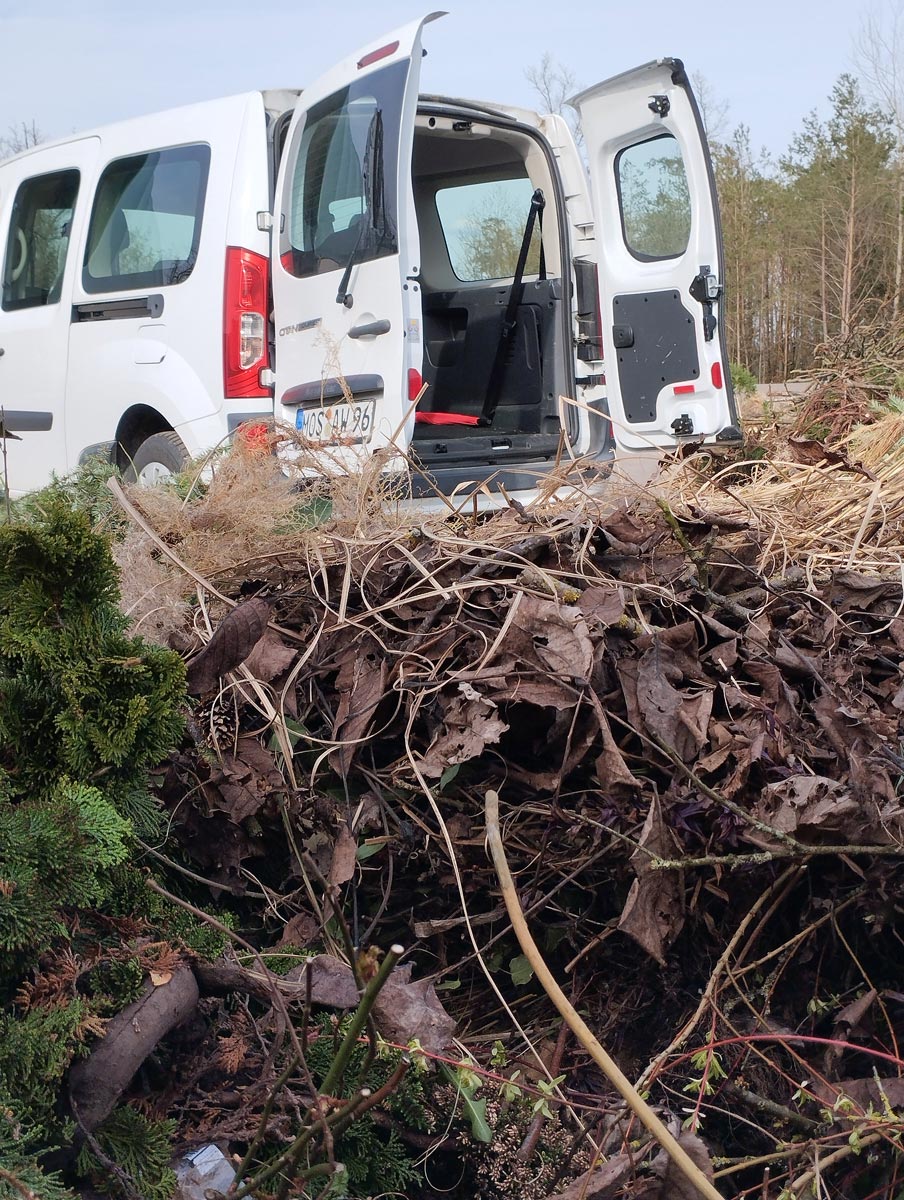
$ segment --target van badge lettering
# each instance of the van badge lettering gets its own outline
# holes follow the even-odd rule
[[[281,337],[303,332],[320,326],[323,318],[319,317],[285,326],[279,329],[278,334]]]

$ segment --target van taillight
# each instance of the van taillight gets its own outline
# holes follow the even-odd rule
[[[224,317],[224,391],[227,398],[269,397],[269,390],[260,385],[259,372],[269,365],[267,326],[269,283],[269,261],[266,257],[242,248],[228,247],[226,259]]]

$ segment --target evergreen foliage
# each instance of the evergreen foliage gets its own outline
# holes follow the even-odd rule
[[[83,1049],[86,1036],[91,1029],[96,1033],[99,1029],[92,1021],[88,1002],[75,997],[67,1003],[36,1007],[26,1012],[11,1010],[0,1014],[0,1107],[12,1112],[17,1120],[27,1121],[36,1134],[52,1138],[56,1132],[54,1112],[59,1085],[73,1058]]]
[[[50,488],[35,520],[0,528],[0,766],[13,799],[26,796],[48,798],[61,776],[97,784],[120,811],[129,809],[139,788],[146,791],[146,771],[177,741],[183,724],[179,708],[185,671],[178,656],[125,635],[126,620],[117,607],[117,573],[105,538],[93,530],[88,515],[72,508],[61,490]]]
[[[66,934],[61,913],[64,907],[95,905],[103,900],[107,870],[128,858],[131,823],[120,816],[99,789],[76,785],[63,778],[44,801],[31,799],[13,805],[0,791],[0,981],[10,978],[26,951],[31,957],[47,948],[54,937]]]
[[[96,1139],[104,1153],[119,1165],[137,1186],[145,1200],[171,1200],[176,1184],[176,1177],[169,1165],[172,1151],[170,1140],[177,1124],[173,1121],[150,1121],[133,1108],[123,1105],[116,1109],[96,1132]],[[89,1177],[98,1189],[115,1197],[124,1194],[120,1183],[86,1146],[82,1148],[77,1161],[77,1170],[82,1176]]]
[[[0,1195],[21,1195],[2,1172],[47,1200],[62,1200],[70,1195],[55,1178],[42,1175],[37,1156],[68,1138],[58,1097],[69,1065],[102,1030],[101,1020],[134,999],[145,973],[114,931],[117,914],[141,920],[142,908],[123,903],[140,895],[149,914],[154,905],[131,861],[135,835],[159,832],[158,811],[148,789],[148,772],[178,740],[183,725],[184,669],[179,656],[126,635],[127,621],[118,608],[118,575],[105,537],[92,528],[97,487],[73,495],[59,482],[17,506],[16,521],[0,527]],[[112,1118],[101,1142],[138,1179],[150,1200],[171,1195],[169,1128],[127,1111]],[[86,946],[96,964],[76,987],[76,957],[70,975],[58,970],[62,948]]]
[[[40,1200],[74,1200],[74,1195],[62,1182],[56,1173],[44,1173],[37,1164],[33,1152],[38,1148],[34,1134],[26,1130],[20,1122],[15,1120],[10,1110],[5,1108],[0,1095],[0,1167],[18,1183],[18,1187],[7,1178],[0,1175],[0,1200],[22,1200],[23,1195],[22,1188],[28,1189]]]
[[[366,1114],[353,1122],[337,1141],[336,1156],[346,1170],[336,1182],[335,1196],[366,1197],[395,1191],[403,1193],[405,1186],[421,1176],[410,1151],[394,1131],[385,1132]],[[425,1131],[432,1128],[422,1072],[412,1065],[396,1090],[387,1097],[383,1107],[407,1127]],[[346,1071],[342,1095],[348,1099],[356,1088],[365,1086],[375,1091],[385,1084],[399,1064],[400,1051],[385,1047],[367,1068],[367,1046],[360,1044],[354,1048]],[[308,1066],[319,1085],[329,1069],[335,1054],[336,1038],[341,1038],[350,1019],[346,1019],[336,1027],[331,1014],[323,1014],[315,1024],[319,1030],[318,1036],[309,1042]]]

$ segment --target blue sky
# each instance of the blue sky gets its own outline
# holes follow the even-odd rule
[[[34,118],[46,137],[54,137],[158,109],[265,86],[302,86],[356,47],[429,10],[407,0],[385,0],[378,4],[352,0],[128,0],[0,0],[0,134],[13,122]],[[692,0],[582,0],[524,0],[519,4],[474,0],[449,0],[449,15],[426,30],[422,90],[531,105],[536,101],[523,72],[547,51],[569,68],[583,87],[654,57],[675,56],[706,77],[716,97],[729,105],[729,125],[749,124],[754,145],[780,154],[810,108],[826,111],[826,97],[838,75],[852,66],[852,45],[864,8],[850,0]]]

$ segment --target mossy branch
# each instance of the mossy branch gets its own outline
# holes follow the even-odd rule
[[[674,537],[695,567],[700,586],[705,590],[709,589],[710,579],[710,570],[708,561],[705,554],[693,546],[683,531],[668,502],[663,497],[656,497],[656,503]]]

